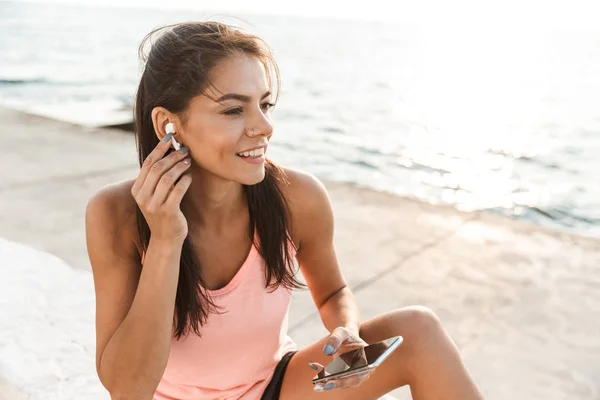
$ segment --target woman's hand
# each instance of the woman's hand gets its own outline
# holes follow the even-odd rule
[[[184,146],[179,150],[165,156],[170,147],[170,139],[172,135],[168,134],[153,150],[145,160],[138,176],[131,190],[133,196],[148,224],[151,232],[152,239],[169,241],[176,240],[182,241],[186,238],[188,231],[187,221],[180,208],[181,201],[191,184],[191,174],[183,174],[190,166],[190,159],[187,153],[188,149]]]
[[[359,367],[368,365],[364,349],[368,344],[361,339],[358,334],[347,328],[343,327],[337,327],[329,337],[323,350],[326,355],[339,356],[349,367]],[[368,371],[361,374],[342,378],[334,378],[315,385],[314,390],[319,391],[357,387],[371,375],[372,371]],[[317,363],[311,363],[310,365],[318,374],[319,378],[326,377],[327,373],[322,365]]]

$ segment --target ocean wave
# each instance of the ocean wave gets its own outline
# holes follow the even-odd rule
[[[596,229],[600,224],[600,218],[582,214],[585,210],[570,208],[563,204],[551,207],[518,205],[513,208],[495,208],[483,209],[480,211],[507,216],[518,220],[522,220],[545,226],[556,228],[560,230],[566,229],[572,232],[585,235],[598,230]]]
[[[333,126],[328,125],[321,128],[324,131],[330,133],[338,133],[343,134],[347,133],[343,129],[339,127]]]
[[[600,224],[600,219],[589,215],[583,215],[578,213],[574,211],[575,206],[566,204],[565,204],[554,207],[547,210],[543,210],[537,207],[531,207],[529,208],[547,217],[565,224],[569,224],[573,222],[578,223],[582,223],[587,224],[596,225]]]
[[[487,152],[491,154],[497,155],[501,155],[511,157],[515,159],[524,160],[535,160],[537,156],[536,154],[530,153],[526,153],[515,151],[514,151],[507,149],[488,149]]]
[[[551,160],[547,160],[535,154],[527,154],[515,152],[504,150],[493,150],[491,149],[487,151],[490,154],[498,155],[502,155],[513,159],[518,162],[527,163],[538,165],[544,168],[555,170],[568,170],[556,161]]]
[[[451,170],[440,167],[433,166],[418,162],[413,159],[406,157],[401,157],[397,162],[397,167],[405,169],[419,171],[427,173],[432,173],[441,175],[453,172]]]
[[[39,77],[40,78],[11,78],[5,77],[7,78],[0,77],[0,85],[14,85],[33,84],[46,83],[50,82],[47,79]]]
[[[379,168],[377,165],[365,160],[352,160],[354,161],[350,161],[350,164],[361,167],[367,168],[373,170],[379,170]]]
[[[80,77],[74,76],[51,76],[47,77],[37,76],[30,77],[10,76],[0,76],[0,85],[6,86],[21,85],[33,85],[31,84],[48,86],[67,87],[79,86],[94,87],[102,87],[113,84],[101,79],[90,79],[89,77],[81,76]],[[130,94],[121,94],[119,96],[126,96]]]

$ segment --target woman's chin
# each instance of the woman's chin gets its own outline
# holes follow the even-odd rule
[[[236,181],[244,185],[250,186],[255,185],[261,182],[265,179],[265,172],[264,168],[259,168],[255,173],[249,174],[244,174],[243,176],[239,176],[239,179],[236,179]]]

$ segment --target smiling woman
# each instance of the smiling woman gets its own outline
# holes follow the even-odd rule
[[[253,185],[262,181],[265,177],[264,156],[256,158],[255,149],[266,148],[273,131],[273,126],[270,111],[273,105],[266,60],[243,54],[235,54],[214,63],[206,77],[206,87],[198,88],[202,93],[197,95],[192,92],[188,103],[181,116],[171,108],[156,103],[150,114],[154,130],[159,131],[167,120],[175,124],[176,136],[190,148],[190,155],[194,163],[192,170],[193,178],[197,177],[203,181],[204,172],[210,171],[211,176],[217,175],[229,182],[235,181],[248,185]],[[149,104],[143,100],[138,97],[138,104]],[[257,166],[249,169],[247,162]],[[243,157],[244,163],[240,164],[240,152]],[[152,131],[151,135],[158,140],[157,136]],[[179,98],[184,97],[178,91]],[[253,154],[244,154],[252,150]],[[195,191],[195,184],[190,190]],[[193,168],[197,165],[203,168]],[[232,90],[242,91],[237,93]],[[177,86],[189,86],[181,84]]]
[[[135,129],[140,168],[137,178],[105,187],[90,200],[86,212],[86,234],[96,293],[96,366],[101,381],[115,399],[253,399],[375,399],[402,385],[409,384],[415,398],[476,399],[480,397],[453,344],[432,311],[422,307],[399,309],[361,323],[357,307],[340,269],[333,245],[333,212],[323,185],[309,174],[276,165],[264,156],[275,129],[271,114],[279,84],[278,68],[267,46],[257,37],[216,22],[188,22],[161,28],[148,34],[140,49],[157,36],[146,59],[135,102]],[[311,379],[332,356],[395,336],[403,336],[406,342],[372,375],[338,379],[313,387]],[[291,290],[306,287],[296,277],[295,258],[329,335],[299,352],[287,332]],[[176,152],[170,148],[171,139],[183,146]],[[174,133],[166,133],[166,125],[173,124]]]

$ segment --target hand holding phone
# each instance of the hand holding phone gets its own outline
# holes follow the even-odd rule
[[[317,364],[320,370],[316,378],[312,381],[315,386],[315,391],[320,391],[335,388],[345,388],[358,386],[372,374],[378,366],[382,364],[389,356],[392,352],[398,348],[403,341],[401,336],[391,338],[369,345],[365,347],[349,351],[341,354],[325,367],[321,366]]]

